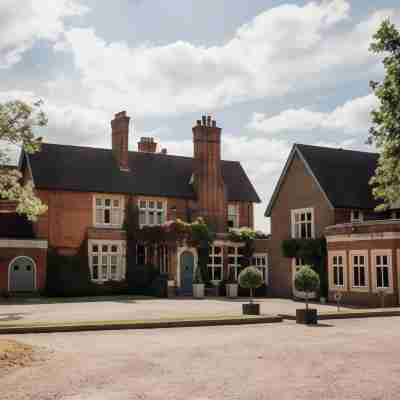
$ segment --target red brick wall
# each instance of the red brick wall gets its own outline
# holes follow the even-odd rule
[[[44,289],[46,280],[47,256],[47,249],[14,248],[0,248],[0,291],[8,291],[8,271],[10,262],[15,258],[19,256],[26,256],[32,258],[36,265],[36,284],[37,290]]]

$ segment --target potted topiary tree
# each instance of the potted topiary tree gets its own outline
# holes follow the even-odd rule
[[[238,280],[241,287],[245,288],[250,289],[250,299],[249,303],[242,305],[243,314],[252,315],[260,315],[260,305],[253,302],[253,291],[259,287],[263,284],[263,277],[261,272],[255,267],[249,266],[242,270],[239,275]]]
[[[196,298],[204,298],[204,288],[205,286],[203,282],[201,271],[201,269],[199,265],[197,265],[194,276],[193,281],[193,297]]]
[[[238,295],[238,285],[237,281],[235,277],[235,273],[234,268],[232,268],[230,269],[229,278],[226,284],[226,296],[232,298],[237,297]]]
[[[296,322],[304,324],[317,324],[317,309],[310,309],[308,304],[309,294],[313,292],[318,290],[320,286],[320,281],[319,276],[311,267],[306,265],[301,268],[295,275],[295,286],[298,291],[306,292],[305,293],[306,309],[296,309]]]

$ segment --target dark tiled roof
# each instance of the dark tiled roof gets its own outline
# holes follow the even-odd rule
[[[161,196],[194,199],[195,194],[189,182],[193,172],[193,158],[153,153],[129,152],[129,162],[130,172],[120,171],[113,157],[111,150],[95,148],[50,144],[43,144],[41,151],[29,156],[35,186],[40,189],[104,192],[111,193],[128,193],[152,196]],[[259,198],[240,163],[231,161],[222,161],[222,172],[227,192],[228,201],[237,201],[260,202]]]
[[[371,188],[369,182],[375,171],[377,164],[378,154],[365,152],[299,144],[295,144],[288,159],[265,213],[265,216],[270,216],[281,185],[295,154],[299,154],[301,158],[305,161],[306,165],[333,207],[338,208],[374,209],[378,203],[373,197]]]
[[[378,154],[372,153],[306,145],[298,144],[296,146],[306,161],[323,190],[334,207],[339,208],[347,208],[370,209],[375,208],[377,202],[373,197],[371,187],[368,183],[374,174],[377,166]]]

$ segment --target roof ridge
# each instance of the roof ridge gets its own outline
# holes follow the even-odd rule
[[[62,144],[46,142],[42,142],[42,145],[46,145],[71,148],[84,149],[90,149],[106,151],[112,151],[112,149],[108,148],[97,147],[91,146],[73,145],[67,144]],[[167,154],[159,152],[157,153],[152,153],[142,152],[135,150],[128,150],[128,153],[135,154],[147,154],[153,156],[170,157],[186,159],[191,159],[192,161],[195,157],[172,154]],[[237,163],[241,165],[241,162],[237,160],[223,160],[221,159],[222,162]]]
[[[305,147],[309,147],[317,149],[332,150],[348,152],[359,153],[363,154],[376,155],[378,156],[379,154],[378,152],[374,152],[358,150],[348,149],[339,147],[323,146],[314,145],[299,143],[294,143],[294,146],[297,147],[301,146]]]

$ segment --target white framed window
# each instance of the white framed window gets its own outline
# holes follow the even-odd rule
[[[121,241],[103,241],[89,240],[88,247],[89,245],[89,262],[91,275],[91,279],[96,282],[102,282],[112,280],[123,280],[125,277],[124,243]]]
[[[368,280],[369,282],[368,275],[369,274],[368,267],[368,251],[350,251],[350,256],[349,254],[351,265],[351,285],[352,289],[359,290],[368,290],[368,285],[369,287]]]
[[[268,255],[265,253],[254,253],[252,257],[252,265],[259,269],[263,276],[263,279],[266,285],[268,282]]]
[[[363,212],[359,210],[352,210],[351,213],[351,222],[357,223],[358,222],[363,222],[364,219]]]
[[[139,225],[141,229],[144,226],[154,226],[161,225],[166,221],[166,216],[167,202],[164,200],[138,199],[139,217]]]
[[[235,279],[237,280],[240,272],[243,268],[241,264],[241,258],[243,257],[242,252],[243,247],[235,246],[230,246],[227,248],[228,264],[228,268],[230,272],[232,268],[233,270]]]
[[[291,210],[292,237],[298,239],[307,239],[314,238],[314,208],[306,208],[304,209],[299,209]]]
[[[239,205],[237,204],[228,204],[228,227],[231,228],[239,228]]]
[[[334,252],[329,252],[329,285],[332,290],[345,290],[347,286],[347,268],[346,261],[347,263],[346,255],[346,251],[338,251]]]
[[[112,227],[121,228],[123,223],[124,198],[120,196],[94,195],[94,207],[95,211],[94,216],[94,225],[104,227]]]
[[[375,292],[383,290],[390,292],[394,291],[393,290],[392,267],[392,252],[389,248],[388,250],[372,250],[371,255],[373,266],[373,282],[374,280],[373,288]]]
[[[223,279],[223,256],[222,247],[218,246],[212,246],[210,249],[209,258],[207,268],[208,266],[208,271],[209,277],[211,281],[219,281]]]

